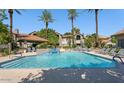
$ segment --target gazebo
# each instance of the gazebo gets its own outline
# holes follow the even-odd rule
[[[29,36],[19,38],[18,42],[22,43],[19,45],[25,48],[28,48],[26,47],[33,45],[31,44],[36,44],[41,43],[48,42],[48,40],[35,35],[27,35]]]
[[[42,43],[43,42],[48,42],[48,40],[37,36],[35,35],[28,35],[28,36],[20,38],[20,42],[21,41],[34,42]]]

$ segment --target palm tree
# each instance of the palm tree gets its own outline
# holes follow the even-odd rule
[[[15,9],[8,9],[9,16],[10,20],[10,30],[11,42],[9,47],[10,49],[9,48],[10,52],[9,50],[10,54],[13,47],[13,15],[14,11],[19,14],[21,14],[21,12],[19,10]]]
[[[54,21],[53,17],[52,19],[52,15],[48,10],[44,10],[42,13],[42,15],[40,17],[40,21],[43,21],[45,23],[46,29],[46,39],[48,38],[48,34],[47,36],[48,32],[48,27],[49,23]]]
[[[95,12],[95,18],[96,30],[96,38],[95,43],[95,47],[98,47],[99,46],[98,35],[99,37],[98,32],[98,21],[99,9],[90,9],[87,11]]]
[[[5,12],[5,9],[0,9],[0,22],[1,22],[5,19],[7,19],[7,16]]]
[[[68,19],[71,20],[72,26],[72,31],[73,39],[72,40],[74,46],[74,18],[75,20],[77,16],[78,18],[78,14],[76,10],[77,9],[69,9],[68,12]]]
[[[21,14],[19,10],[15,9],[8,9],[9,16],[10,20],[10,33],[12,37],[13,24],[13,13],[14,11],[19,14]]]

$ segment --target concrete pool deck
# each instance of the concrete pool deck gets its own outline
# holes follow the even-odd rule
[[[29,56],[38,55],[36,54],[41,54],[48,51],[50,49],[38,49],[37,52],[32,52],[22,53],[22,56],[20,54],[14,55],[12,55],[0,57],[0,63],[3,63],[4,62],[13,60],[17,58]]]
[[[42,70],[38,69],[0,69],[0,83],[13,83],[20,82],[22,78],[23,78],[27,77],[29,73],[36,74],[40,72]]]
[[[34,74],[32,75],[37,75],[40,71],[41,73],[40,79],[39,81],[31,79],[30,82],[34,82],[47,83],[96,83],[124,83],[124,65],[120,63],[117,64],[119,65],[115,68],[101,68],[94,69],[96,68],[90,69],[92,68],[86,69],[82,68],[74,69],[44,69],[40,68],[42,69],[0,69],[0,83],[13,83],[22,82],[26,83],[24,81],[20,81],[23,79],[21,78],[26,78],[29,74],[30,73]],[[93,54],[104,57],[111,59],[112,59],[112,57],[107,55],[97,54],[93,52],[89,52],[87,53]],[[85,75],[85,79],[81,77],[83,76],[81,75]],[[29,82],[28,80],[27,84]],[[5,57],[4,59],[6,59]]]

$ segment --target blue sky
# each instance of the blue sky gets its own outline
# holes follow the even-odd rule
[[[14,14],[13,23],[13,27],[14,29],[17,28],[19,29],[21,33],[29,33],[33,31],[39,31],[40,29],[45,27],[44,23],[42,21],[38,21],[39,17],[42,13],[43,10],[39,9],[28,9],[24,10],[21,10],[22,15],[18,15],[15,11]],[[118,31],[124,28],[124,10],[117,10],[111,9],[113,10],[101,10],[99,14],[99,33],[100,35],[104,35],[108,36],[113,34]],[[52,13],[53,17],[55,20],[54,22],[49,24],[49,28],[53,28],[54,29],[58,32],[62,34],[66,32],[72,31],[71,30],[71,22],[72,21],[68,20],[68,13],[66,9],[50,9],[48,10]],[[90,13],[82,9],[83,10],[78,10],[77,8],[77,13],[78,11],[79,15],[74,22],[75,27],[81,28],[80,29],[81,33],[87,34],[91,34],[95,32],[95,17],[94,12]],[[9,24],[9,19],[7,20],[6,20],[3,22]]]

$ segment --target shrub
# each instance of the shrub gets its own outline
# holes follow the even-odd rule
[[[2,52],[2,56],[10,55],[9,54],[9,49],[3,49]]]
[[[47,43],[44,43],[37,45],[37,48],[53,48],[55,46],[51,45],[48,45]]]
[[[72,48],[71,46],[64,46],[63,48],[67,49]]]

